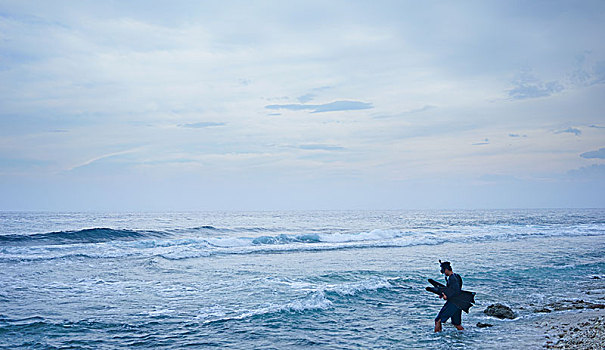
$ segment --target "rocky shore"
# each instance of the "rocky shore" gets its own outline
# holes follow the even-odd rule
[[[545,336],[546,339],[544,347],[548,349],[596,349],[600,350],[605,349],[605,309],[590,309],[574,313],[567,312],[558,314],[553,314],[547,322],[542,322],[539,326],[544,328],[546,333]]]
[[[543,345],[546,349],[591,349],[605,350],[605,304],[578,300],[564,300],[537,307],[530,303],[534,313],[548,313],[548,316],[535,323],[536,327],[544,330],[545,341]],[[500,319],[514,319],[518,316],[509,306],[498,303],[489,306],[484,310],[484,314]],[[494,326],[489,323],[478,322],[477,327],[482,328]],[[604,300],[603,296],[599,299]]]

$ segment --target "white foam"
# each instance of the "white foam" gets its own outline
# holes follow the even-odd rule
[[[286,305],[277,308],[278,311],[286,311],[303,312],[309,310],[324,310],[330,308],[333,304],[330,300],[326,298],[325,293],[321,291],[317,291],[319,292],[312,293],[305,298],[300,300],[296,300],[286,304]]]
[[[340,295],[354,295],[366,291],[372,291],[380,289],[392,287],[392,284],[385,278],[371,278],[371,279],[328,286],[324,289],[327,291],[336,293]]]
[[[396,238],[400,237],[404,235],[402,231],[390,229],[388,230],[379,229],[375,229],[367,232],[356,233],[352,234],[343,234],[339,233],[329,234],[319,234],[320,242],[338,243],[357,242],[362,241],[385,240]]]
[[[236,312],[235,314],[227,315],[224,311],[215,309],[216,307],[204,311],[208,312],[197,317],[203,319],[202,323],[205,324],[235,320],[240,320],[258,316],[286,312],[293,312],[300,313],[313,310],[325,310],[331,308],[333,304],[325,295],[324,291],[315,291],[317,292],[310,293],[304,298],[279,305],[274,304],[254,310]]]

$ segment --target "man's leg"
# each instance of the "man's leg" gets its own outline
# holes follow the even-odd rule
[[[435,321],[435,328],[434,332],[441,332],[442,330],[442,326],[441,319],[439,319]]]
[[[439,313],[435,319],[435,332],[439,332],[442,331],[442,323],[447,321],[451,316],[452,309],[450,303],[446,302],[441,309]]]
[[[458,309],[451,318],[452,322],[453,325],[459,330],[464,330],[464,329],[461,324],[462,318],[462,310]]]

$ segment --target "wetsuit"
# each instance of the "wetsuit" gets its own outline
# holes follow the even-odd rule
[[[435,319],[435,321],[441,320],[442,323],[448,322],[446,321],[451,318],[452,324],[458,326],[456,325],[461,325],[462,310],[451,301],[451,299],[456,297],[461,294],[462,280],[460,276],[454,273],[450,277],[446,277],[446,287],[442,292],[448,297],[446,302]]]

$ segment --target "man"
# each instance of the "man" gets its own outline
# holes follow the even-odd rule
[[[441,273],[445,274],[446,284],[445,288],[439,288],[440,298],[446,300],[446,302],[435,319],[435,332],[440,332],[442,329],[442,324],[451,318],[451,322],[459,331],[464,329],[461,324],[462,318],[462,308],[456,304],[460,304],[459,300],[462,295],[462,278],[457,274],[453,273],[453,271],[450,262],[442,262],[439,260],[441,267]]]

